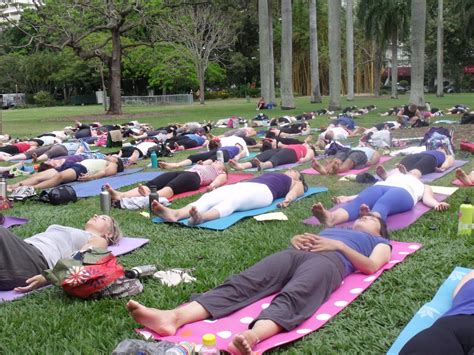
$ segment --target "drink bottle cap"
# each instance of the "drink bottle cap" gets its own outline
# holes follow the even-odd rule
[[[467,196],[466,196],[464,201],[463,204],[471,204],[470,198]]]
[[[205,334],[204,336],[203,334],[202,341],[204,346],[215,346],[216,344],[216,338],[214,334]]]

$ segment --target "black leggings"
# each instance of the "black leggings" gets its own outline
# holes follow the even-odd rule
[[[474,355],[474,315],[453,315],[439,318],[431,327],[420,332],[407,342],[400,352],[400,354],[418,354],[443,355],[448,354],[452,355],[457,354],[465,354]]]
[[[12,145],[8,145],[6,146],[0,147],[0,152],[3,152],[11,155],[15,155],[20,153],[18,147]]]
[[[305,143],[299,140],[294,138],[290,138],[276,137],[277,142],[277,148],[279,144],[279,143],[287,145],[297,144],[301,144]]]
[[[256,157],[260,162],[264,162],[268,161],[271,162],[273,167],[286,164],[295,163],[299,160],[294,150],[285,148],[280,149],[272,149],[266,150],[256,156]],[[252,167],[256,167],[257,165],[255,162],[251,161]]]
[[[182,146],[186,149],[194,148],[199,146],[197,142],[186,136],[180,136],[178,137],[172,138],[167,140],[166,142],[171,144],[174,143],[178,145]]]
[[[216,149],[205,152],[192,155],[190,155],[187,159],[191,160],[192,162],[193,163],[197,163],[199,161],[204,161],[209,159],[215,161],[217,160],[217,149]],[[226,162],[230,159],[229,152],[226,150],[222,150],[224,159],[225,163]]]
[[[161,174],[155,178],[147,182],[146,185],[150,188],[154,186],[159,190],[165,187],[170,187],[173,191],[174,194],[177,194],[185,192],[199,190],[201,182],[200,176],[196,172],[181,171],[177,171],[175,172],[168,172]]]
[[[437,162],[436,158],[432,155],[424,153],[418,153],[416,154],[412,154],[405,157],[400,161],[400,164],[404,165],[408,171],[415,169],[418,169],[423,175],[431,173],[435,171],[437,166]]]

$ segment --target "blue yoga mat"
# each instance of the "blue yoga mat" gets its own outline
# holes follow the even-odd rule
[[[398,354],[405,344],[414,336],[423,330],[429,327],[443,314],[452,306],[452,295],[455,288],[464,275],[471,271],[471,269],[460,267],[456,267],[449,276],[443,283],[431,301],[422,306],[402,331],[392,346],[388,351],[387,354],[392,355]]]
[[[236,212],[226,217],[210,221],[197,225],[189,226],[187,223],[187,219],[180,220],[179,223],[185,226],[192,227],[204,228],[214,230],[224,230],[228,228],[240,220],[244,218],[258,215],[272,211],[278,208],[276,205],[284,200],[284,197],[276,200],[270,205],[266,207],[244,211]],[[299,197],[297,200],[322,192],[328,191],[327,187],[310,187],[303,196]],[[151,220],[155,223],[159,223],[166,222],[159,217],[156,217]]]

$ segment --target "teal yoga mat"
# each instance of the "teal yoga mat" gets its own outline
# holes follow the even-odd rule
[[[270,205],[266,207],[244,211],[235,212],[229,216],[210,221],[197,225],[189,226],[187,223],[187,219],[180,220],[178,223],[189,227],[193,227],[204,228],[214,230],[224,230],[228,228],[240,220],[246,217],[254,216],[265,213],[270,212],[278,208],[277,204],[283,201],[285,199],[281,198],[276,200]],[[328,191],[327,187],[310,187],[305,193],[305,194],[297,199],[297,201],[303,198],[322,192]],[[155,223],[161,223],[166,222],[157,216],[151,220]]]

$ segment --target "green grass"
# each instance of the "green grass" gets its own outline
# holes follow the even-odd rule
[[[401,264],[384,274],[353,303],[321,329],[292,344],[276,348],[275,353],[384,353],[417,309],[432,297],[438,287],[456,265],[474,267],[473,246],[468,240],[456,237],[458,205],[472,189],[460,189],[447,201],[452,205],[445,213],[429,212],[409,228],[393,233],[393,239],[423,243],[424,247]],[[326,185],[330,191],[299,201],[283,212],[290,218],[286,223],[278,221],[259,223],[252,219],[247,219],[222,232],[193,229],[163,224],[153,224],[137,212],[114,210],[112,215],[117,218],[127,235],[148,237],[151,241],[148,246],[120,258],[125,267],[154,263],[166,267],[195,267],[198,281],[192,284],[168,288],[151,279],[144,281],[145,291],[134,298],[149,306],[163,308],[174,307],[187,300],[192,293],[202,292],[221,283],[229,275],[240,271],[267,255],[287,247],[291,235],[307,231],[318,232],[318,228],[304,225],[299,221],[310,214],[310,207],[316,201],[321,201],[329,208],[331,196],[356,192],[364,187],[354,183],[340,182],[334,177],[308,176],[309,185]],[[57,288],[51,288],[13,302],[0,304],[0,353],[109,353],[121,339],[136,337],[133,329],[137,326],[125,310],[126,299],[87,301],[70,298]],[[115,122],[121,122],[144,113],[140,121],[149,122],[157,126],[171,122],[213,120],[234,115],[250,118],[256,114],[254,102],[248,103],[244,100],[223,100],[200,105],[161,108],[144,106],[136,107],[124,107],[127,117],[110,119]],[[33,202],[17,203],[8,214],[30,218],[30,223],[12,230],[17,236],[26,237],[42,231],[52,223],[81,227],[92,213],[100,213],[99,201],[96,197],[81,200],[74,204],[58,207]],[[102,112],[100,107],[85,106],[3,111],[4,131],[14,135],[27,136],[71,124],[77,116],[99,120],[105,119],[91,116]],[[358,97],[353,103],[359,106],[375,103],[379,109],[357,121],[364,127],[383,120],[376,114],[396,104],[408,102],[408,95],[397,100]],[[457,103],[473,104],[472,95],[449,95],[440,99],[429,96],[433,106],[445,108]],[[313,105],[308,103],[308,98],[298,98],[296,111],[269,111],[274,115],[299,113],[327,106],[327,98],[323,104]],[[433,183],[437,185],[449,185],[453,174]],[[194,200],[195,196],[172,203],[177,207]],[[316,127],[325,123],[327,118],[319,118],[312,125]],[[177,160],[187,155],[183,152],[169,160]],[[386,165],[393,166],[398,159],[393,159]],[[471,157],[467,169],[474,167]]]

